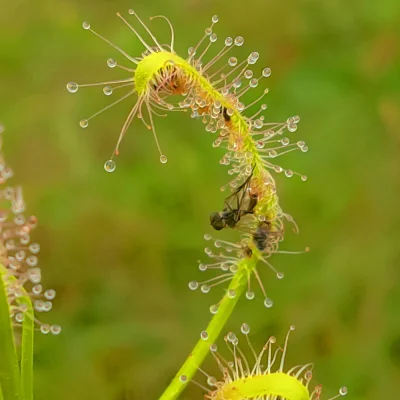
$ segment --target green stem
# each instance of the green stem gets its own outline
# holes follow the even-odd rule
[[[250,259],[242,259],[238,264],[238,269],[228,288],[227,294],[224,296],[219,305],[218,311],[211,320],[206,330],[208,335],[206,340],[200,339],[189,356],[159,400],[172,400],[176,399],[186,386],[203,362],[209,351],[211,344],[215,343],[218,337],[235,307],[241,295],[245,290],[247,286],[248,278],[249,273],[255,269],[258,259],[255,255]],[[228,295],[234,290],[235,295],[233,298]],[[185,376],[183,381],[181,376]]]
[[[26,400],[33,400],[33,356],[34,334],[34,314],[31,301],[29,296],[22,296],[17,300],[20,305],[24,304],[27,308],[25,312],[22,328],[22,338],[21,361],[21,379],[23,399]]]
[[[6,268],[0,264],[0,356],[0,384],[2,392],[2,396],[7,400],[21,400],[21,386],[17,354],[16,350],[8,300],[6,290],[8,277]]]

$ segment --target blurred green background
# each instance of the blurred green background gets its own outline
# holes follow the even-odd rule
[[[226,168],[217,163],[224,150],[211,148],[212,139],[200,122],[180,113],[170,113],[167,118],[156,118],[156,126],[168,163],[161,165],[151,134],[136,119],[125,138],[114,174],[103,171],[133,98],[93,120],[85,131],[77,123],[111,101],[99,88],[89,88],[72,95],[64,87],[68,81],[86,83],[127,76],[121,71],[108,69],[106,58],[123,59],[111,48],[81,28],[83,19],[134,56],[143,48],[114,13],[134,6],[143,18],[163,13],[175,24],[177,53],[185,55],[188,47],[198,42],[214,13],[221,18],[215,30],[220,37],[244,35],[246,44],[235,53],[244,56],[255,50],[261,53],[257,68],[270,67],[267,119],[279,121],[298,113],[301,117],[299,130],[290,137],[305,140],[311,149],[305,154],[295,152],[279,160],[281,165],[309,175],[308,182],[277,176],[282,207],[299,221],[300,236],[288,233],[283,249],[300,249],[308,245],[312,251],[307,255],[274,257],[273,264],[285,273],[285,279],[279,282],[267,268],[262,273],[266,288],[276,304],[270,311],[263,307],[260,292],[254,302],[241,301],[225,331],[238,330],[244,320],[252,326],[253,342],[260,347],[270,334],[283,339],[291,323],[298,328],[291,338],[287,366],[315,361],[315,381],[324,385],[326,398],[334,395],[342,384],[349,387],[349,400],[397,398],[400,390],[400,221],[398,209],[400,189],[400,3],[394,0],[362,1],[271,0],[227,1],[57,1],[43,0],[2,2],[0,18],[0,119],[6,127],[3,152],[17,174],[13,182],[23,184],[29,212],[37,215],[41,223],[33,237],[42,244],[41,261],[44,284],[59,292],[53,310],[44,320],[64,326],[60,337],[36,336],[35,399],[133,400],[157,398],[175,374],[210,319],[209,306],[221,299],[222,287],[206,295],[188,290],[187,281],[204,278],[197,269],[196,259],[205,259],[203,234],[210,231],[208,213],[221,208],[224,196],[218,188],[227,181]],[[163,20],[150,23],[161,42],[168,42],[169,32]],[[182,399],[202,399],[201,390],[190,384]],[[237,238],[236,233],[220,232],[216,237]],[[208,359],[205,369],[215,372],[216,366]]]

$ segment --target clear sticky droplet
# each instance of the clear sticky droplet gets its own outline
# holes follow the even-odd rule
[[[215,23],[217,23],[219,19],[217,15],[214,15],[212,18],[212,22]]]
[[[208,332],[206,331],[202,331],[200,335],[201,339],[203,340],[207,340],[208,338]]]
[[[62,329],[60,325],[52,325],[50,328],[50,330],[51,334],[55,335],[59,335],[61,333]]]
[[[233,39],[231,37],[227,37],[225,40],[225,46],[229,46],[228,47],[232,45],[233,43]]]
[[[108,96],[112,94],[113,92],[113,88],[110,86],[105,86],[103,89],[103,93]]]
[[[241,332],[246,335],[249,334],[250,330],[250,326],[246,323],[243,323],[241,326]]]
[[[247,291],[246,293],[246,297],[249,301],[250,300],[254,299],[255,295],[256,294],[252,291]]]
[[[161,155],[160,158],[160,162],[164,164],[167,163],[168,160],[166,156],[165,155]]]
[[[79,87],[79,85],[75,82],[69,82],[66,86],[67,89],[70,93],[74,93],[78,91]]]
[[[241,36],[239,36],[235,38],[234,42],[236,46],[242,46],[244,42],[244,38]]]
[[[90,28],[90,23],[86,21],[85,20],[82,24],[82,26],[85,30],[89,30]]]
[[[266,298],[264,301],[264,306],[267,308],[271,308],[273,305],[273,300],[269,298]]]
[[[214,33],[210,35],[210,42],[214,43],[215,42],[216,42],[218,38],[216,34]]]
[[[88,120],[84,119],[79,122],[80,127],[85,128],[89,125],[89,124]]]
[[[339,393],[341,396],[345,396],[348,392],[348,390],[346,386],[344,386],[340,388]]]
[[[217,314],[218,310],[218,305],[213,305],[211,306],[210,307],[210,313],[214,315]]]
[[[117,63],[114,59],[110,58],[107,61],[107,63],[108,67],[112,68],[116,67]]]
[[[264,68],[262,72],[263,77],[269,77],[271,74],[271,69],[269,68]]]
[[[43,324],[40,328],[41,333],[46,334],[48,334],[50,331],[50,326],[46,324],[44,326]]]
[[[114,172],[116,168],[116,165],[114,161],[113,160],[109,160],[105,162],[104,167],[105,171],[110,172]]]

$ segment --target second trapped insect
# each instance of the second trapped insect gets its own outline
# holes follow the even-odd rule
[[[252,235],[253,242],[259,251],[264,251],[268,246],[273,245],[282,240],[283,236],[283,229],[276,230],[272,230],[272,226],[271,222],[267,221],[262,221],[258,226],[256,230]]]

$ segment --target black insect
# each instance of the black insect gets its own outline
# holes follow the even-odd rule
[[[210,215],[210,222],[214,229],[219,230],[223,229],[225,227],[234,227],[244,215],[253,213],[254,208],[257,204],[258,199],[257,195],[249,193],[249,187],[252,174],[251,174],[242,185],[237,188],[233,194],[226,198],[224,202],[225,206],[221,212],[215,212]]]
[[[264,221],[259,224],[256,230],[252,235],[253,241],[258,250],[262,251],[266,249],[269,245],[278,242],[282,236],[282,230],[273,231],[271,223],[268,221]]]

